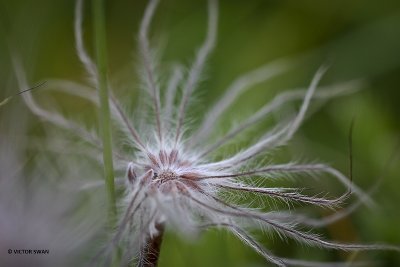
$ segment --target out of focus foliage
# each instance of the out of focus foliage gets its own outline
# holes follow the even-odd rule
[[[400,170],[398,144],[400,136],[400,4],[399,0],[307,1],[264,0],[232,1],[220,1],[220,19],[218,33],[218,44],[209,61],[207,73],[198,95],[198,105],[191,106],[192,114],[201,114],[205,103],[213,103],[236,76],[275,59],[284,58],[294,59],[295,63],[290,71],[249,91],[225,117],[226,124],[215,126],[223,128],[251,113],[275,95],[283,90],[307,86],[318,67],[323,64],[331,65],[322,83],[326,85],[360,78],[365,82],[359,92],[345,97],[334,99],[323,105],[315,105],[309,118],[294,139],[284,151],[283,156],[303,161],[318,160],[327,162],[346,173],[348,168],[348,135],[351,119],[355,120],[353,139],[354,153],[354,182],[368,191],[383,175],[383,182],[373,197],[377,205],[372,208],[362,207],[348,218],[329,227],[325,232],[331,239],[355,242],[383,242],[400,245],[400,209]],[[18,91],[11,64],[11,56],[16,53],[21,58],[32,84],[51,78],[85,81],[85,73],[76,56],[73,33],[74,0],[26,0],[14,1],[0,0],[0,102]],[[204,37],[206,25],[206,1],[164,0],[161,4],[152,27],[154,45],[160,52],[166,76],[175,60],[189,63]],[[116,95],[124,98],[126,102],[135,101],[138,96],[136,38],[137,29],[147,1],[107,1],[107,25],[110,78]],[[184,240],[172,233],[167,233],[161,253],[160,266],[265,266],[264,260],[228,233],[219,231],[212,231],[195,240]],[[1,124],[0,137],[9,125],[23,123],[28,127],[25,154],[25,179],[29,180],[29,160],[43,153],[44,147],[34,146],[54,127],[42,122],[29,113],[19,97],[14,97],[10,102],[0,107],[0,118],[8,122]],[[384,266],[400,266],[400,255],[395,253],[375,252],[349,254],[299,247],[295,242],[284,242],[275,237],[264,237],[264,243],[281,256],[320,260],[377,260]],[[84,101],[39,89],[33,93],[46,106],[55,106],[68,116],[96,127],[96,112]],[[91,47],[91,21],[90,4],[86,3],[84,27],[89,51]],[[320,190],[338,193],[342,192],[340,187],[328,180]],[[0,143],[9,142],[8,149],[21,144],[15,137]],[[315,188],[312,181],[305,181],[305,187]],[[94,178],[90,180],[101,180],[101,169]],[[81,176],[82,181],[88,178],[84,172]],[[104,194],[103,190],[97,190],[95,194]],[[194,125],[199,118],[194,116]],[[62,180],[62,166],[59,173]],[[392,157],[393,163],[387,164]],[[47,184],[53,181],[43,180]]]

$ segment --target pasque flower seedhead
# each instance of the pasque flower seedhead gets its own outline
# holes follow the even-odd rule
[[[237,78],[205,115],[197,128],[188,123],[187,114],[208,58],[216,43],[217,31],[218,6],[216,0],[209,0],[208,28],[205,41],[196,53],[193,63],[184,71],[182,66],[175,66],[167,85],[159,83],[158,62],[148,40],[149,29],[158,1],[150,0],[139,29],[138,44],[142,67],[139,71],[143,89],[150,100],[149,110],[141,110],[142,114],[152,114],[152,119],[146,121],[146,131],[135,125],[135,119],[127,115],[117,98],[111,94],[109,101],[113,120],[129,141],[133,154],[115,147],[113,153],[116,166],[126,166],[126,193],[123,201],[124,207],[118,227],[112,239],[101,253],[109,253],[112,248],[120,247],[124,252],[125,260],[135,259],[141,265],[156,265],[163,231],[166,227],[188,235],[195,234],[214,227],[228,230],[270,262],[278,266],[340,266],[340,263],[322,263],[282,258],[275,255],[260,244],[248,231],[253,228],[276,232],[280,237],[294,239],[303,244],[331,249],[350,250],[400,249],[396,246],[347,244],[329,241],[313,232],[314,228],[324,226],[341,218],[347,214],[346,210],[340,212],[331,220],[311,218],[292,209],[265,211],[234,202],[234,196],[239,196],[250,202],[255,195],[289,204],[293,202],[333,209],[339,206],[351,194],[357,196],[360,202],[371,204],[371,199],[338,170],[322,163],[302,164],[292,162],[281,164],[261,164],[260,159],[277,147],[285,145],[294,135],[303,121],[313,99],[326,99],[350,93],[357,84],[353,82],[336,85],[316,91],[317,86],[327,68],[323,67],[317,71],[308,88],[288,91],[277,96],[248,118],[236,125],[213,142],[210,137],[224,112],[248,89],[284,72],[290,64],[286,59],[267,64]],[[254,143],[239,151],[215,161],[213,155],[236,137],[267,117],[279,108],[295,101],[302,101],[298,112],[291,118],[284,120]],[[322,175],[336,179],[345,186],[343,195],[331,198],[304,194],[304,188],[261,187],[256,181],[295,175],[312,176]],[[25,94],[25,101],[35,114],[63,128],[71,130],[95,147],[102,149],[98,137],[60,115],[45,110],[37,105],[30,94]],[[85,49],[82,34],[82,1],[78,0],[76,8],[75,33],[78,56],[89,74],[92,87],[97,88],[96,67]],[[87,99],[97,105],[96,91],[88,86],[62,81],[48,81],[53,85],[64,91]],[[19,80],[21,88],[27,87],[23,74],[19,71]],[[161,96],[161,88],[166,88]]]

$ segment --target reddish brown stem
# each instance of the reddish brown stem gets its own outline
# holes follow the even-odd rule
[[[142,250],[141,254],[141,258],[139,264],[140,267],[155,267],[157,266],[161,248],[162,241],[163,239],[164,229],[164,225],[159,223],[156,227],[158,231],[158,234],[148,239],[145,246]]]

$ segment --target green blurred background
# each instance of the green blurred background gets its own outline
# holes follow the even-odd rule
[[[374,198],[379,206],[375,209],[361,208],[348,218],[326,229],[323,233],[331,239],[365,243],[377,241],[400,245],[400,176],[399,154],[393,155],[393,164],[388,168],[386,164],[397,149],[400,130],[400,2],[396,0],[374,1],[368,0],[308,1],[260,0],[244,1],[220,1],[220,18],[218,30],[218,44],[209,61],[205,78],[199,89],[198,103],[213,103],[234,78],[247,71],[279,58],[292,58],[298,61],[290,71],[259,86],[245,94],[226,115],[221,129],[255,111],[275,95],[287,89],[307,86],[320,65],[329,64],[329,69],[322,82],[326,85],[356,79],[365,79],[365,84],[361,91],[349,96],[332,100],[317,107],[285,151],[296,159],[327,162],[347,174],[348,152],[347,138],[351,120],[355,117],[354,140],[354,182],[368,190],[382,174],[385,178]],[[26,0],[14,1],[0,0],[0,100],[16,92],[17,88],[10,61],[9,45],[19,54],[32,84],[51,77],[85,82],[86,75],[75,53],[73,30],[74,0]],[[205,34],[207,5],[206,1],[162,0],[152,27],[152,42],[163,51],[161,70],[167,74],[174,61],[189,65]],[[124,97],[126,104],[134,105],[138,90],[136,40],[137,29],[147,1],[121,1],[107,1],[107,30],[110,78],[117,96]],[[225,231],[210,231],[193,241],[184,240],[172,233],[168,233],[163,244],[160,266],[269,266],[261,257]],[[400,266],[400,254],[388,252],[371,252],[354,255],[303,247],[291,241],[287,242],[259,234],[261,242],[280,256],[320,260],[347,260],[351,258],[362,260],[379,260],[382,266]],[[34,95],[46,103],[51,100],[67,115],[91,124],[96,112],[83,101],[37,90]],[[12,123],[19,123],[18,116],[28,113],[21,100],[16,97],[10,104],[0,107],[1,117],[13,116]],[[91,19],[90,4],[86,1],[84,30],[86,37],[86,45],[91,51]],[[28,123],[31,133],[37,138],[45,126],[36,117],[29,115]],[[321,180],[320,187],[326,191],[340,192],[336,184]],[[191,106],[193,113],[204,112],[204,104]],[[309,182],[308,187],[315,187],[315,181]]]

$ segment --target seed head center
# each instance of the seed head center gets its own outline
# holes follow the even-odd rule
[[[164,182],[176,179],[178,178],[178,175],[174,172],[170,170],[165,170],[158,174],[158,179],[159,179],[163,182]]]

